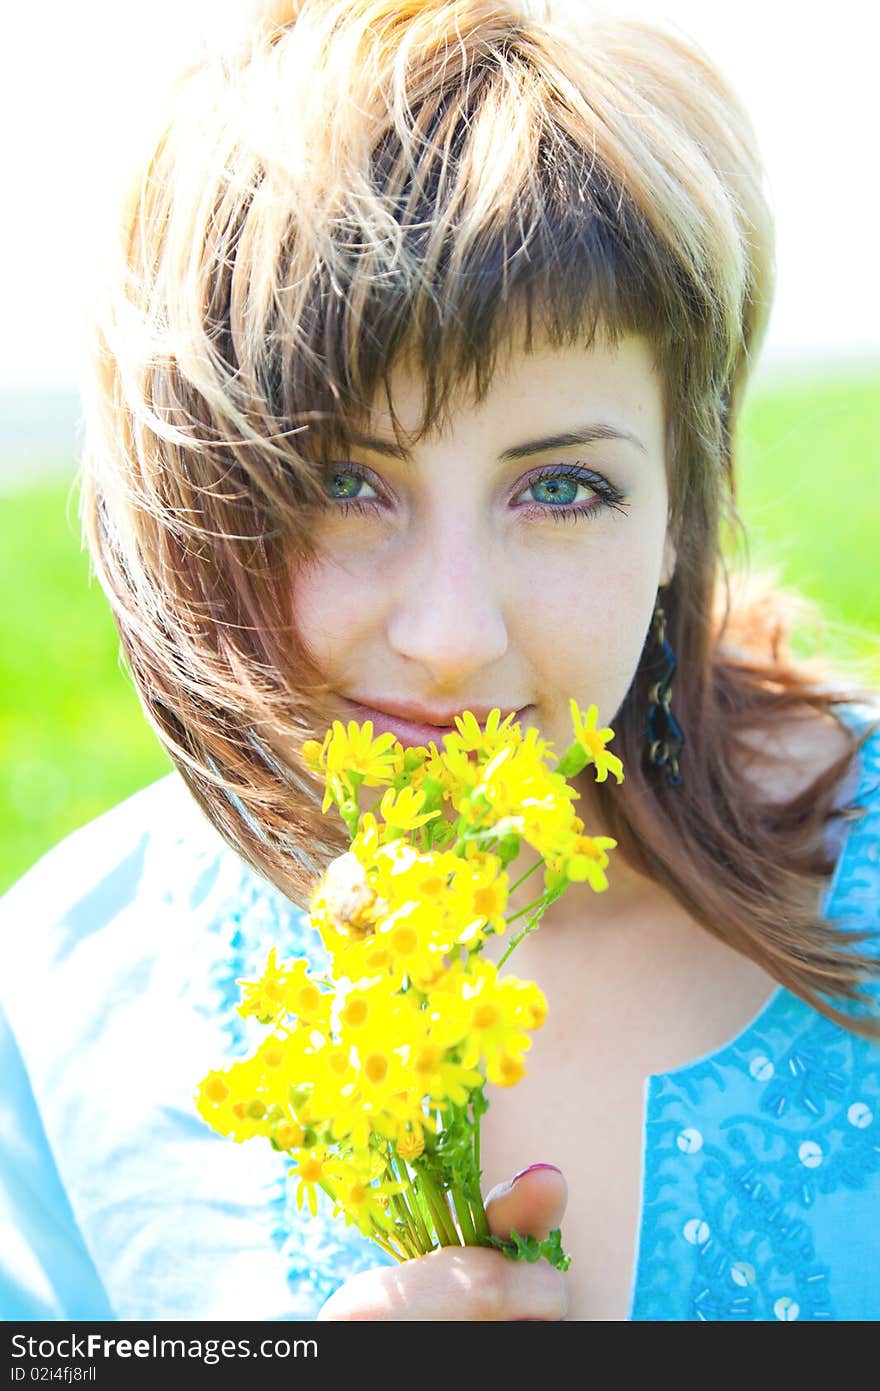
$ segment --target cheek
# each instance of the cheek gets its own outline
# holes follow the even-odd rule
[[[332,668],[334,655],[345,647],[369,619],[371,595],[376,595],[375,586],[354,575],[342,565],[319,558],[312,565],[300,569],[291,582],[291,619],[301,639],[317,664],[325,670]]]
[[[539,624],[553,640],[564,643],[568,634],[589,638],[593,649],[629,651],[634,641],[638,646],[640,617],[647,607],[650,613],[657,587],[662,541],[655,543],[654,537],[636,536],[633,530],[626,534],[606,534],[590,545],[547,548],[539,555],[520,555],[518,565],[509,571],[518,596],[512,611],[530,615],[530,625]]]
[[[549,710],[558,705],[563,723],[568,730],[567,702],[569,694],[597,704],[603,721],[610,721],[619,708],[637,668],[651,620],[656,595],[662,539],[655,548],[652,539],[642,538],[642,544],[630,544],[620,537],[614,545],[597,545],[576,555],[548,557],[539,575],[531,570],[518,581],[520,599],[515,609],[520,617],[519,645],[530,652],[532,669],[544,673],[543,693]]]

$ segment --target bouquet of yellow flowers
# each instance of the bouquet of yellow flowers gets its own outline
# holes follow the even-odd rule
[[[566,780],[592,764],[600,782],[611,772],[623,782],[622,762],[604,748],[614,731],[596,728],[597,706],[583,713],[570,701],[574,740],[554,770],[550,744],[493,710],[483,729],[469,710],[459,717],[441,748],[404,748],[389,732],[374,738],[372,723],[335,722],[322,741],[303,745],[304,762],[325,779],[324,813],[335,804],[351,835],[350,849],[332,862],[310,899],[310,920],[324,944],[332,969],[318,975],[303,958],[280,962],[273,947],[258,981],[244,981],[239,1011],[269,1031],[252,1056],[208,1073],[195,1096],[200,1114],[216,1131],[240,1141],[259,1136],[291,1155],[299,1205],[317,1215],[317,1189],[324,1191],[339,1214],[401,1262],[443,1245],[494,1244],[516,1259],[545,1258],[567,1269],[558,1228],[542,1242],[513,1233],[507,1242],[490,1236],[480,1190],[480,1121],[488,1106],[486,1084],[509,1087],[524,1076],[524,1057],[547,1014],[547,1001],[536,984],[499,971],[517,943],[538,926],[546,907],[576,881],[604,891],[611,838],[587,836],[571,805],[578,795]],[[543,890],[526,908],[506,918],[509,893],[543,865]],[[480,954],[488,935],[505,933],[516,918],[525,918],[496,965]],[[524,842],[540,857],[511,887],[506,872]],[[360,811],[361,788],[384,789],[371,809]]]

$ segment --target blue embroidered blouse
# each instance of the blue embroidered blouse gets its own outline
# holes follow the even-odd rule
[[[193,1089],[210,1068],[251,1051],[256,1037],[235,1010],[239,978],[256,979],[272,944],[284,955],[320,955],[306,916],[244,864],[208,822],[174,772],[62,840],[0,899],[0,1317],[6,1320],[311,1319],[343,1279],[392,1259],[325,1208],[316,1219],[296,1207],[286,1159],[261,1140],[237,1145],[211,1131],[194,1111]],[[880,1311],[880,1046],[839,1028],[781,986],[743,1031],[717,1052],[645,1081],[642,1201],[629,1314],[633,1320],[877,1320]],[[867,809],[837,826],[836,864],[821,910],[842,927],[878,928],[874,949],[880,953],[880,735],[866,742],[837,800]],[[865,704],[840,711],[858,729],[877,719],[878,711]]]

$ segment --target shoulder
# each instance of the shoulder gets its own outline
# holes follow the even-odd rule
[[[177,772],[171,774],[139,790],[126,799],[66,835],[39,858],[0,898],[0,906],[4,909],[35,895],[59,900],[83,888],[96,876],[108,871],[151,843],[173,840],[178,836],[202,829],[208,825]]]
[[[77,829],[49,849],[0,899],[0,981],[17,977],[24,970],[49,968],[65,959],[79,943],[95,938],[100,930],[163,897],[186,896],[208,860],[216,860],[226,845],[199,809],[179,774],[174,771]]]

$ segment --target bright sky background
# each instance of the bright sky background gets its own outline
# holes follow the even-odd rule
[[[45,0],[37,5],[14,4],[5,9],[0,63],[0,114],[4,136],[4,192],[0,236],[4,281],[4,330],[0,338],[0,388],[22,382],[75,382],[80,328],[100,228],[106,228],[116,166],[149,113],[164,80],[195,55],[207,33],[229,34],[252,0],[74,0]],[[836,0],[830,7],[779,0],[746,0],[724,5],[703,0],[607,0],[604,10],[661,20],[695,39],[727,75],[752,115],[766,164],[777,221],[779,285],[762,366],[793,357],[880,359],[880,273],[878,252],[877,97],[878,8],[861,0]]]

